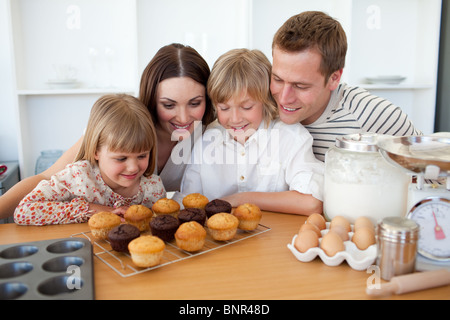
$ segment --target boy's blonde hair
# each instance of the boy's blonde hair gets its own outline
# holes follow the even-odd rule
[[[218,103],[223,103],[240,94],[245,92],[253,99],[262,103],[264,107],[263,114],[266,125],[272,120],[276,118],[278,114],[276,103],[270,92],[270,84],[271,66],[270,62],[264,54],[259,50],[251,50],[243,48],[244,49],[233,49],[222,55],[218,58],[213,67],[211,73],[207,86],[208,94],[215,108]]]
[[[146,151],[150,151],[148,167],[143,176],[149,176],[154,173],[156,158],[156,133],[151,116],[145,105],[136,98],[132,96],[124,94],[109,94],[101,97],[95,102],[92,108],[83,141],[80,149],[76,157],[75,161],[84,160],[89,160],[92,164],[96,164],[95,154],[101,147],[106,146],[111,152],[139,153]]]

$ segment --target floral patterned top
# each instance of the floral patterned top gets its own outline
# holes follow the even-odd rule
[[[38,225],[61,224],[78,223],[87,222],[92,214],[89,211],[89,202],[107,206],[116,207],[141,204],[150,208],[159,199],[166,196],[166,192],[160,177],[154,174],[149,177],[142,176],[138,193],[133,198],[126,198],[116,193],[103,181],[98,166],[92,166],[89,161],[84,160],[70,164],[63,170],[52,176],[50,180],[42,180],[33,191],[26,196],[19,204],[14,213],[14,219],[17,224],[26,225]]]

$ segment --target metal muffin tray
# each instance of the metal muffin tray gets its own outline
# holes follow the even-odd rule
[[[62,238],[49,240],[0,245],[0,300],[16,299],[33,300],[59,299],[64,300],[85,300],[94,299],[94,286],[92,245],[88,240],[79,238]]]

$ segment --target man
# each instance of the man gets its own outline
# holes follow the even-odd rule
[[[280,118],[285,123],[293,123],[300,122],[309,130],[314,139],[313,150],[317,158],[323,161],[326,152],[330,146],[334,145],[337,136],[355,133],[369,132],[401,136],[421,134],[408,119],[407,115],[398,107],[385,99],[371,95],[368,91],[358,87],[352,87],[340,82],[345,62],[347,43],[345,32],[339,22],[322,12],[308,11],[294,16],[287,20],[275,34],[272,45],[273,63],[271,83],[271,91],[278,105]]]

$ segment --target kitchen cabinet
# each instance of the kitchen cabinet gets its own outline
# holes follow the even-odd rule
[[[306,0],[194,0],[190,1],[176,0],[163,1],[149,0],[1,0],[6,2],[11,51],[14,89],[12,100],[17,126],[18,159],[22,178],[33,174],[36,160],[42,150],[51,149],[67,150],[82,135],[93,103],[104,93],[121,92],[137,95],[141,73],[149,61],[161,46],[174,42],[191,45],[199,51],[211,67],[219,55],[232,48],[243,47],[261,49],[271,60],[271,46],[273,34],[287,18],[304,10],[321,10],[340,20],[348,36],[349,48],[343,80],[352,85],[361,85],[376,94],[388,98],[401,107],[409,114],[415,125],[426,133],[433,133],[434,122],[441,0],[324,0],[311,2]],[[379,75],[400,75],[407,78],[399,85],[367,84],[364,78]]]

